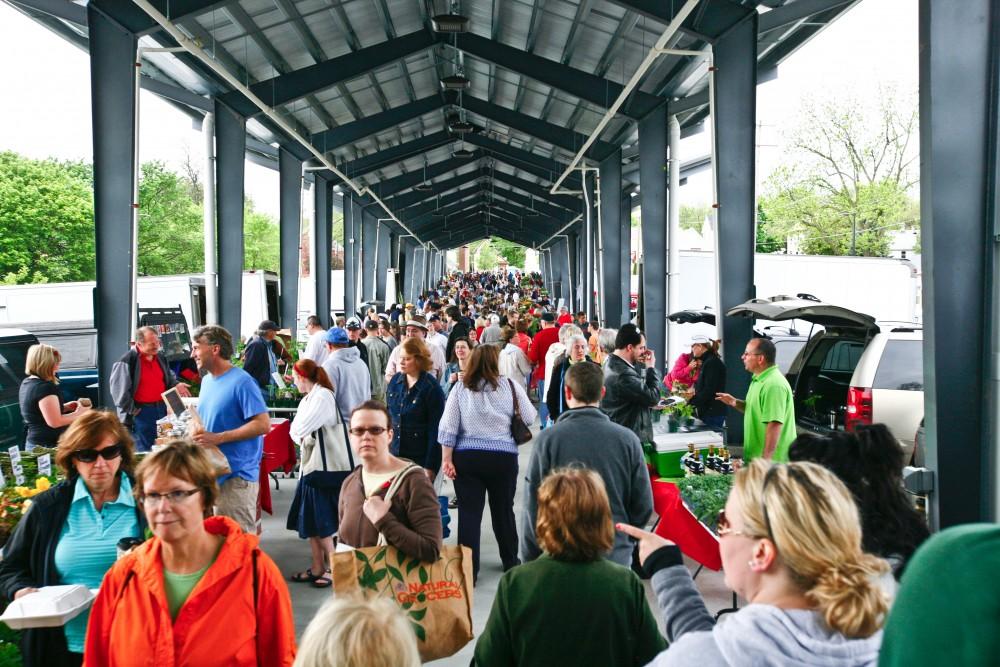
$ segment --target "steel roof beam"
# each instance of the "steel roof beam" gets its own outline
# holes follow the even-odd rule
[[[818,13],[838,7],[855,4],[858,0],[796,0],[795,2],[791,2],[760,15],[758,29],[758,35],[772,30],[792,25],[809,18]]]
[[[282,105],[355,78],[417,52],[433,47],[437,42],[436,37],[424,29],[398,38],[360,49],[352,53],[337,57],[278,76],[251,86],[252,92],[262,99],[270,102],[272,106]],[[227,93],[222,100],[246,116],[254,115],[257,109],[238,93]]]
[[[448,131],[440,131],[403,143],[399,144],[351,161],[338,165],[342,172],[353,178],[359,177],[371,172],[391,165],[450,143],[456,140]]]
[[[462,107],[468,111],[491,119],[502,124],[547,142],[575,154],[586,141],[588,137],[573,130],[516,112],[470,95],[462,95]],[[599,140],[594,143],[586,155],[598,161],[618,148]]]
[[[370,188],[382,199],[412,188],[427,179],[431,179],[468,166],[475,163],[469,159],[457,158],[450,158],[443,161],[430,165],[424,170],[408,173],[378,182]],[[476,158],[482,157],[481,153]]]
[[[473,199],[477,202],[482,201],[483,191],[481,187],[475,186],[458,191],[450,198],[447,205],[439,208],[435,200],[416,207],[411,207],[410,214],[405,217],[400,216],[410,227],[417,229],[436,218],[451,216],[466,209]]]
[[[448,193],[470,182],[486,176],[485,172],[477,169],[431,184],[432,190],[428,192],[414,191],[405,192],[385,199],[386,204],[395,211],[400,211],[412,206],[428,201],[432,198],[442,194]]]
[[[682,25],[681,32],[700,39],[711,42],[751,14],[756,13],[756,8],[743,6],[729,0],[704,0]],[[609,0],[613,3],[668,25],[679,9],[681,4],[666,3],[661,0]]]
[[[566,169],[566,165],[559,162],[513,146],[502,143],[480,134],[470,134],[464,139],[467,143],[472,144],[503,157],[505,162],[518,168],[521,163],[556,174],[562,173]],[[567,179],[567,185],[574,189],[580,187],[580,178],[575,176]]]
[[[386,110],[331,129],[311,136],[314,147],[324,151],[330,151],[390,128],[441,108],[446,104],[438,93],[403,105]]]
[[[606,79],[524,51],[472,33],[463,33],[456,39],[456,48],[483,60],[516,72],[603,108],[608,109],[623,89],[621,85]],[[661,100],[655,96],[638,90],[634,94],[635,100],[631,110],[634,120],[643,117]]]
[[[455,190],[444,196],[432,195],[427,200],[402,209],[395,209],[396,215],[405,221],[416,219],[425,214],[439,211],[443,207],[449,206],[483,190],[479,183],[474,183],[471,187]]]
[[[534,184],[512,175],[501,172],[495,172],[491,175],[497,182],[502,182],[534,195],[536,199],[540,198],[567,209],[575,213],[580,213],[582,202],[581,198],[569,195],[554,195],[550,194],[547,188]]]

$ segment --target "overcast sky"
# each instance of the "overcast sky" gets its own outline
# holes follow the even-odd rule
[[[782,160],[784,133],[796,127],[803,99],[825,99],[843,92],[863,96],[877,94],[879,86],[894,85],[902,91],[917,91],[917,0],[864,0],[780,66],[777,80],[758,86],[758,180],[762,180]],[[0,90],[6,91],[6,103],[0,106],[0,150],[13,150],[35,158],[92,159],[90,112],[89,61],[87,54],[0,1],[0,79]],[[144,160],[160,159],[177,168],[188,151],[199,165],[203,159],[202,136],[192,129],[191,118],[144,90],[141,101],[140,158]],[[261,209],[278,216],[278,172],[247,164],[246,190]],[[681,193],[683,204],[707,203],[711,197],[710,177],[708,172],[692,178]],[[682,161],[708,153],[708,133],[703,133],[682,142]]]

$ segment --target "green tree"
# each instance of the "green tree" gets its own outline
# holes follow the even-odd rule
[[[802,124],[791,137],[790,162],[776,170],[766,181],[759,208],[770,236],[798,238],[802,251],[811,254],[851,254],[881,256],[888,254],[892,232],[918,224],[916,209],[910,195],[917,182],[915,170],[918,111],[912,96],[902,96],[888,89],[871,100],[842,95],[823,103],[809,102],[804,107]]]
[[[34,160],[9,151],[0,152],[0,277],[7,284],[91,280],[95,278],[92,176],[90,166],[79,162],[62,162],[50,159]]]
[[[511,266],[523,268],[526,260],[526,248],[522,245],[494,236],[492,236],[489,241],[491,245],[497,254],[505,258]]]
[[[758,201],[757,208],[757,221],[755,233],[755,250],[759,253],[775,253],[787,251],[787,246],[785,238],[771,233],[773,226],[766,210],[761,201]]]
[[[164,162],[155,161],[142,164],[139,192],[139,243],[138,266],[140,275],[165,275],[185,273],[195,273],[204,271],[204,242],[202,209],[192,198],[192,185],[189,179],[168,169]]]
[[[256,210],[251,199],[247,196],[244,203],[244,269],[249,270],[267,270],[277,272],[279,268],[279,258],[280,242],[278,221],[265,213]]]
[[[687,205],[681,204],[679,214],[679,225],[681,229],[689,229],[701,234],[705,220],[712,214],[712,207],[706,204],[694,205]]]

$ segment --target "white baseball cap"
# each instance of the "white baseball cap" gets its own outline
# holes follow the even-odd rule
[[[707,345],[711,345],[713,341],[707,336],[700,334],[695,334],[690,340],[690,345],[699,344]]]

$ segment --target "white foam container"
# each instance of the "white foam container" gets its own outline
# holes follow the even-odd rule
[[[94,592],[82,585],[61,585],[45,587],[15,600],[7,607],[0,620],[13,629],[20,629],[50,627],[60,627],[90,607],[96,596]]]

